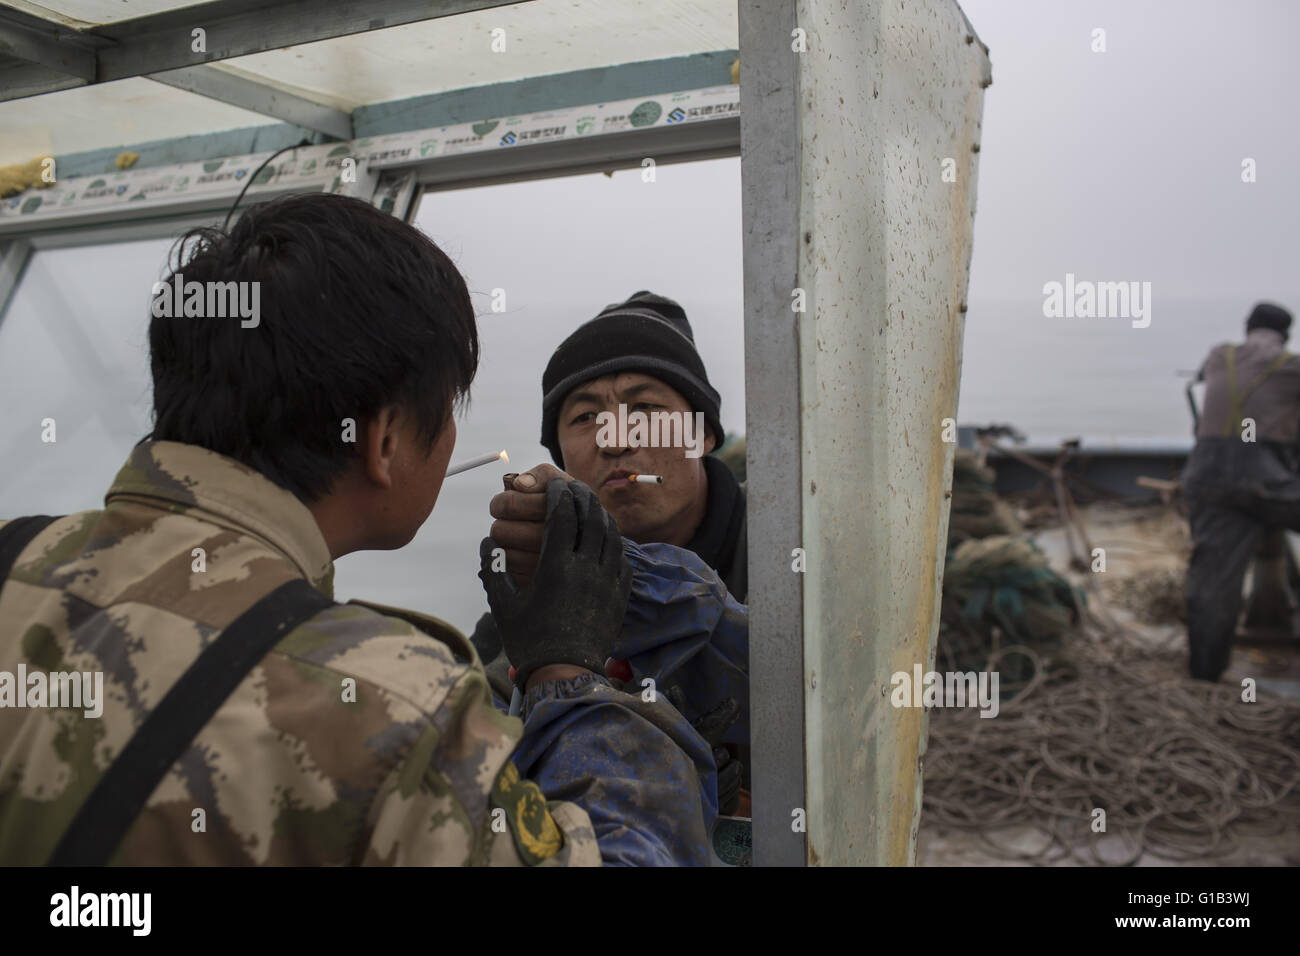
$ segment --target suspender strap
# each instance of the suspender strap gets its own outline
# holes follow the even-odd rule
[[[294,579],[275,589],[252,606],[209,644],[141,725],[86,799],[49,860],[49,865],[106,865],[151,795],[170,768],[258,662],[293,628],[335,603],[302,579]]]
[[[1230,405],[1224,431],[1224,437],[1232,437],[1236,429],[1240,428],[1243,418],[1245,401],[1252,394],[1274,373],[1284,365],[1293,356],[1285,350],[1243,390],[1238,392],[1236,385],[1235,345],[1229,345],[1225,355],[1228,394]]]
[[[51,516],[40,515],[23,517],[11,520],[0,529],[0,590],[9,575],[16,560],[27,545],[56,518]]]

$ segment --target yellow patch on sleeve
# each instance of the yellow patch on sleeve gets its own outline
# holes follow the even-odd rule
[[[504,810],[516,847],[523,861],[528,865],[535,865],[557,854],[563,845],[562,835],[550,814],[545,796],[537,785],[529,780],[522,780],[513,761],[508,761],[499,773],[492,790],[492,804]]]

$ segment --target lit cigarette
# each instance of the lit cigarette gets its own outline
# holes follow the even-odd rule
[[[663,477],[658,475],[636,474],[630,474],[627,478],[628,482],[647,484],[663,484]]]
[[[507,453],[504,449],[497,453],[486,454],[453,466],[448,469],[445,475],[447,477],[500,460],[507,462],[509,461]]]

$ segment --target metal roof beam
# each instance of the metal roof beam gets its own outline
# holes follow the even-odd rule
[[[0,321],[3,321],[6,310],[32,252],[32,245],[27,239],[20,238],[0,242]]]
[[[348,113],[240,75],[209,66],[196,66],[149,75],[148,79],[300,126],[340,140],[353,139],[352,116]]]
[[[87,81],[66,73],[37,64],[24,63],[11,57],[0,60],[0,101],[23,98],[87,85]]]
[[[0,6],[0,100],[13,99],[85,85],[94,82],[97,64],[96,51],[97,41],[75,29],[10,7]]]
[[[36,65],[54,73],[74,78],[83,83],[94,82],[96,67],[96,55],[93,42],[77,30],[13,8],[0,7],[0,54],[23,63]]]
[[[302,44],[524,2],[532,0],[369,0],[364,5],[350,0],[210,0],[206,2],[82,30],[0,6],[0,102],[90,84],[167,72]],[[331,108],[305,101],[289,106],[287,95],[275,90],[276,107],[312,111]],[[195,51],[197,29],[203,29],[203,51]],[[266,101],[268,94],[245,91],[240,94]],[[338,116],[323,121],[337,127]]]
[[[203,3],[94,28],[92,34],[115,42],[99,52],[99,83],[134,76],[145,75],[401,25],[518,3],[531,0],[367,0],[366,4],[345,0],[281,0],[264,3],[250,0],[213,0]],[[192,52],[194,29],[204,29],[206,52]]]
[[[414,166],[420,186],[433,190],[472,187],[594,172],[610,172],[619,168],[638,167],[643,158],[652,157],[659,164],[731,157],[741,153],[741,120],[735,117],[708,122],[656,127],[561,141],[520,148],[437,157]]]

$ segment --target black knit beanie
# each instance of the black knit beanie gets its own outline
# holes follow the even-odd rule
[[[541,444],[549,450],[557,466],[564,467],[557,434],[558,411],[568,393],[581,384],[615,372],[639,371],[666,382],[685,397],[694,411],[701,412],[720,446],[724,436],[720,421],[720,396],[709,382],[706,371],[695,346],[692,329],[683,308],[675,301],[641,290],[622,303],[608,305],[595,318],[578,328],[554,352],[542,377],[543,413]]]
[[[1284,338],[1289,336],[1289,331],[1292,321],[1292,316],[1286,309],[1270,303],[1262,302],[1255,305],[1247,321],[1246,326],[1247,332],[1260,327],[1270,329],[1283,333]]]

